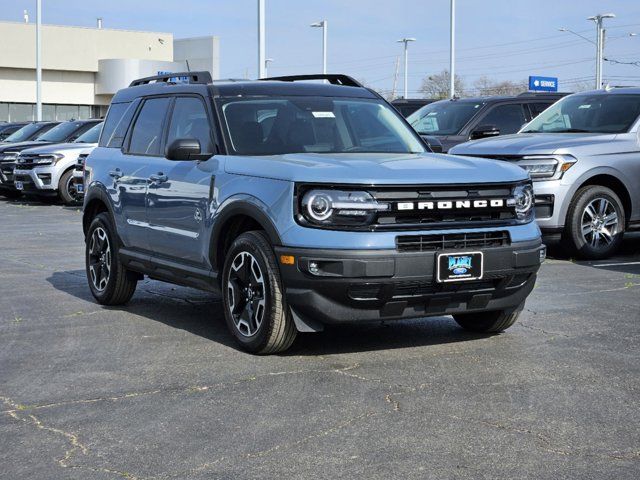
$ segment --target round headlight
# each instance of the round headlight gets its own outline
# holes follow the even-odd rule
[[[315,194],[312,194],[306,201],[307,212],[314,220],[323,221],[329,218],[333,212],[332,203],[332,199],[327,195],[323,193],[319,193]]]
[[[529,213],[534,203],[534,195],[532,186],[529,184],[516,187],[514,191],[515,206],[516,212],[519,216],[524,216]]]

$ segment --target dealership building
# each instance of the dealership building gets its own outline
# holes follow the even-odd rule
[[[105,113],[111,99],[118,89],[125,87],[134,79],[163,73],[184,71],[188,69],[210,71],[214,79],[219,76],[219,39],[215,36],[175,39],[171,33],[130,31],[109,29],[42,25],[42,84],[43,120],[64,120],[102,117]],[[0,44],[0,122],[35,120],[36,88],[36,32],[34,23],[0,22],[0,38],[4,39]]]

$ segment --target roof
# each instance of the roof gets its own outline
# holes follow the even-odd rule
[[[611,87],[611,88],[580,92],[575,93],[577,94],[582,95],[605,95],[628,94],[640,94],[640,87]]]
[[[449,101],[458,102],[491,103],[495,103],[504,101],[521,100],[541,100],[548,99],[557,100],[569,94],[562,92],[551,92],[543,94],[530,92],[525,92],[518,95],[502,95],[490,96],[470,97],[450,99],[444,99],[436,101],[440,103]]]

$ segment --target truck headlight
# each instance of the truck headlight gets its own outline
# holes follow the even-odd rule
[[[529,182],[525,184],[517,185],[513,191],[513,203],[516,213],[518,220],[527,220],[533,211],[534,201],[534,195],[532,186]]]
[[[527,171],[533,181],[548,180],[554,180],[562,178],[563,174],[568,170],[576,163],[577,159],[570,155],[552,155],[550,156],[526,156],[521,160],[517,162],[519,166]]]
[[[313,189],[306,192],[302,197],[299,210],[304,219],[313,224],[326,226],[365,225],[371,224],[375,218],[377,212],[389,210],[390,205],[385,203],[378,203],[367,191],[354,191]]]

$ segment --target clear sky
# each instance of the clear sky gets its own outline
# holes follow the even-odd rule
[[[382,92],[392,89],[396,61],[403,47],[395,41],[405,36],[418,38],[409,48],[409,90],[416,96],[423,77],[448,67],[449,0],[266,0],[267,56],[275,60],[268,69],[271,75],[319,72],[321,68],[321,30],[308,27],[311,22],[328,19],[328,60],[330,72],[350,74]],[[571,33],[557,31],[559,27],[567,27],[593,40],[596,27],[585,18],[598,13],[614,12],[618,17],[607,21],[608,34],[605,56],[619,62],[640,61],[640,0],[457,0],[457,71],[470,87],[479,76],[486,75],[497,80],[521,80],[532,74],[560,77],[562,90],[571,90],[577,83],[593,83],[595,46]],[[221,44],[221,73],[223,77],[255,77],[257,72],[257,0],[43,0],[43,23],[67,25],[94,26],[96,17],[103,17],[105,28],[113,28],[170,32],[177,38],[215,34],[219,36]],[[640,84],[640,66],[608,63],[605,64],[605,79],[613,84]],[[0,20],[21,21],[23,9],[27,9],[35,21],[35,0],[0,0]],[[402,86],[402,64],[397,89]],[[629,38],[628,33],[639,33]]]

